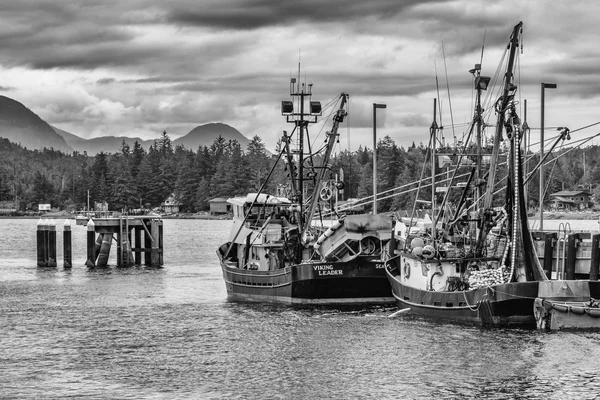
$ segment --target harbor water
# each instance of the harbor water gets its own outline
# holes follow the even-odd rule
[[[541,333],[534,330],[490,329],[439,323],[402,314],[392,319],[395,307],[380,307],[360,309],[301,308],[228,302],[215,250],[227,239],[231,220],[164,220],[164,268],[117,268],[113,249],[108,269],[89,269],[84,266],[86,231],[84,226],[73,226],[73,269],[62,269],[62,220],[57,222],[58,269],[36,268],[36,219],[0,219],[0,399],[9,399],[333,399],[410,399],[414,398],[541,399],[597,398],[600,391],[600,332],[571,332]],[[591,230],[598,230],[597,221],[589,221]]]

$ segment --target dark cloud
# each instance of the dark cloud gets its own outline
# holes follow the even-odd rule
[[[107,85],[115,83],[117,81],[113,78],[103,78],[96,81],[96,83],[100,85]]]
[[[231,1],[212,0],[206,1],[200,6],[195,2],[187,2],[181,1],[169,6],[166,16],[167,21],[178,24],[225,29],[255,29],[276,26],[286,26],[292,23],[302,22],[319,23],[337,23],[352,24],[358,19],[373,17],[379,19],[389,19],[410,8],[417,4],[428,2],[427,0],[409,0],[405,1],[389,0],[356,1],[338,0],[331,0],[327,1],[317,0],[290,1],[254,0],[237,0]]]
[[[537,1],[504,0],[493,3],[483,0],[464,1],[332,0],[279,1],[275,0],[170,0],[88,0],[82,1],[23,0],[0,2],[0,69],[4,69],[0,90],[29,95],[30,102],[52,120],[86,125],[90,132],[117,129],[132,130],[156,126],[191,127],[203,122],[231,120],[257,133],[277,123],[279,101],[288,98],[288,81],[301,57],[303,78],[314,83],[314,99],[325,103],[345,90],[351,97],[350,124],[369,130],[372,122],[372,101],[389,104],[380,121],[388,133],[392,127],[408,132],[414,127],[429,126],[431,98],[451,92],[456,115],[465,110],[469,119],[473,115],[469,97],[473,83],[468,70],[479,61],[484,42],[483,75],[493,75],[515,23],[524,20],[524,55],[520,55],[518,84],[535,103],[542,80],[560,84],[554,95],[582,99],[595,98],[600,92],[600,77],[595,3],[587,2],[585,11],[559,0],[554,8]],[[43,82],[43,91],[25,82],[33,76]]]

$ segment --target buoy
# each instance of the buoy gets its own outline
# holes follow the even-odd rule
[[[412,254],[416,256],[422,256],[423,248],[421,247],[416,247],[412,249]]]
[[[421,238],[413,238],[411,242],[411,249],[416,249],[414,248],[420,247],[422,248],[425,244],[423,239]]]
[[[434,257],[436,252],[434,247],[430,245],[427,245],[423,247],[422,252],[422,256],[427,259],[430,259]]]

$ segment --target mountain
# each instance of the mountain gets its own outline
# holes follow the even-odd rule
[[[173,146],[183,144],[188,149],[195,151],[197,150],[199,146],[210,146],[219,136],[223,137],[226,141],[231,140],[236,140],[240,143],[241,147],[245,150],[250,142],[250,140],[244,136],[236,129],[226,124],[220,123],[209,123],[197,127],[184,136],[173,141]]]
[[[10,98],[0,95],[0,137],[3,137],[14,143],[20,144],[25,147],[31,150],[36,149],[51,148],[62,151],[66,153],[71,153],[72,149],[67,143],[63,137],[56,133],[53,128],[36,114],[19,102]]]
[[[210,146],[220,134],[225,140],[237,140],[244,150],[251,141],[244,136],[236,129],[226,124],[220,123],[209,123],[197,127],[184,136],[171,141],[173,146],[182,145],[187,149],[197,151],[199,146]],[[123,139],[132,148],[136,140],[147,150],[154,142],[154,140],[144,140],[136,138],[108,136],[89,139],[85,139],[55,127],[53,127],[55,131],[63,137],[67,144],[80,153],[87,152],[88,155],[92,156],[102,151],[109,153],[114,153],[120,151]]]
[[[90,139],[85,139],[53,126],[52,128],[60,135],[63,137],[67,144],[80,153],[86,152],[89,156],[93,156],[101,152],[110,153],[114,153],[120,151],[123,140],[132,148],[135,142],[138,141],[143,148],[147,149],[155,141],[151,140],[143,140],[139,138],[123,137],[107,136]]]

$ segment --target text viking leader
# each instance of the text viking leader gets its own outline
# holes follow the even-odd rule
[[[339,269],[333,269],[333,265],[327,264],[329,265],[317,265],[313,266],[314,270],[318,272],[318,276],[337,275],[343,275],[343,271]]]

